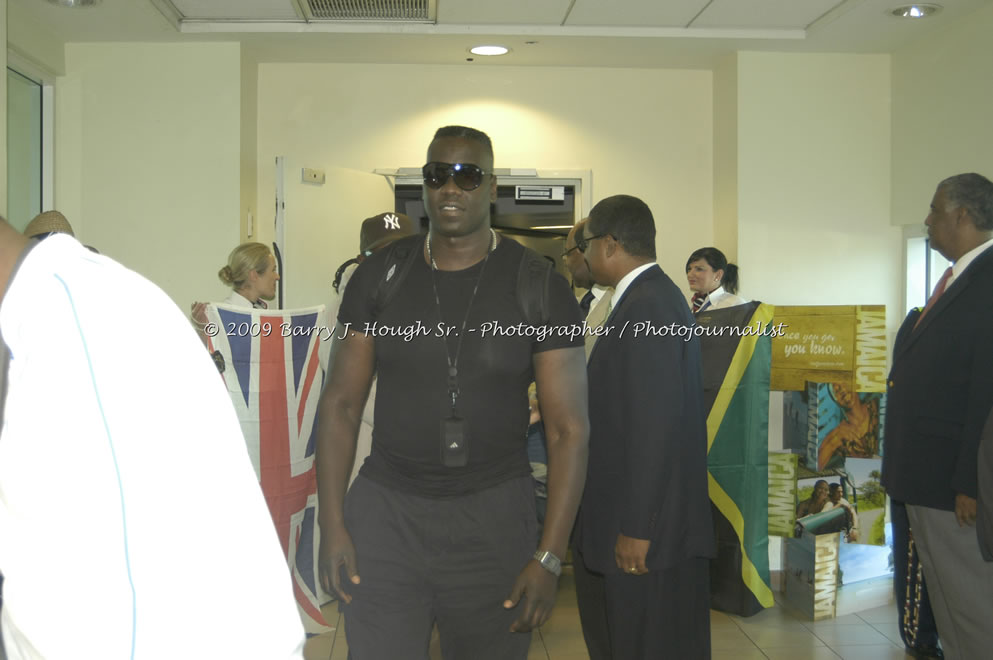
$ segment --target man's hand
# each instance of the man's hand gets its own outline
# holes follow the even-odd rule
[[[623,572],[634,575],[642,575],[648,572],[646,561],[647,554],[651,541],[647,539],[639,539],[619,534],[615,546],[615,560],[618,566]]]
[[[955,514],[960,527],[972,526],[976,523],[977,509],[977,500],[967,495],[961,493],[957,493],[955,503]]]
[[[328,594],[336,594],[344,603],[351,603],[352,597],[342,589],[340,577],[340,568],[344,565],[350,581],[354,584],[360,584],[360,578],[357,571],[356,556],[354,546],[349,534],[342,524],[327,533],[322,529],[318,563],[321,585]]]
[[[535,560],[530,560],[519,575],[508,598],[503,604],[505,609],[511,609],[517,606],[519,601],[524,597],[524,603],[521,612],[510,628],[510,632],[527,632],[544,624],[548,619],[554,606],[557,588],[558,578],[543,567]]]

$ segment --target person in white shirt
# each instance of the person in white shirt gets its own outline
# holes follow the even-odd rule
[[[694,314],[711,309],[719,309],[743,304],[748,301],[736,295],[738,287],[738,266],[730,263],[721,251],[713,247],[705,247],[692,252],[686,264],[686,271],[689,287],[693,293],[691,304]]]
[[[0,570],[5,575],[2,636],[8,660],[82,658],[210,658],[301,659],[304,633],[294,600],[292,580],[262,494],[251,467],[231,400],[181,311],[160,288],[108,258],[92,253],[70,236],[60,234],[30,242],[0,218],[0,560]],[[79,599],[71,616],[60,616],[58,602],[66,597]],[[127,307],[128,315],[108,314],[108,299]]]

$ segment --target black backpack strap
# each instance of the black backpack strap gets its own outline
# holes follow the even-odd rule
[[[532,326],[538,326],[547,325],[550,321],[549,298],[549,285],[553,265],[546,257],[531,249],[525,247],[520,262],[517,281],[517,299],[526,323]]]
[[[373,311],[373,318],[378,318],[382,312],[395,296],[412,265],[423,253],[423,235],[418,234],[395,241],[385,249],[387,250],[386,261],[382,277],[376,289]]]

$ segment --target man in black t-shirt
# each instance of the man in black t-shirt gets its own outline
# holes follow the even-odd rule
[[[320,401],[317,457],[321,533],[320,565],[322,585],[342,599],[350,651],[355,660],[426,656],[432,625],[438,624],[444,657],[502,660],[527,657],[531,629],[544,623],[552,609],[560,566],[577,509],[586,469],[588,430],[584,355],[580,312],[565,280],[553,272],[548,290],[548,326],[533,327],[527,324],[517,296],[518,272],[524,248],[490,229],[490,205],[497,197],[491,143],[485,134],[466,127],[439,128],[428,150],[423,198],[431,224],[430,235],[407,238],[397,245],[422,254],[405,273],[384,253],[372,255],[355,272],[338,313],[340,342],[335,347],[330,379]],[[549,452],[549,497],[544,529],[538,541],[530,469],[525,448],[528,415],[527,388],[537,380]],[[372,452],[345,498],[361,411],[374,372],[378,386]],[[403,277],[387,305],[378,310],[377,295],[383,281]]]

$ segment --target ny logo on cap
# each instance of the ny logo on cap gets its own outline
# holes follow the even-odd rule
[[[396,215],[392,214],[388,214],[384,216],[384,229],[400,230],[399,218]]]

